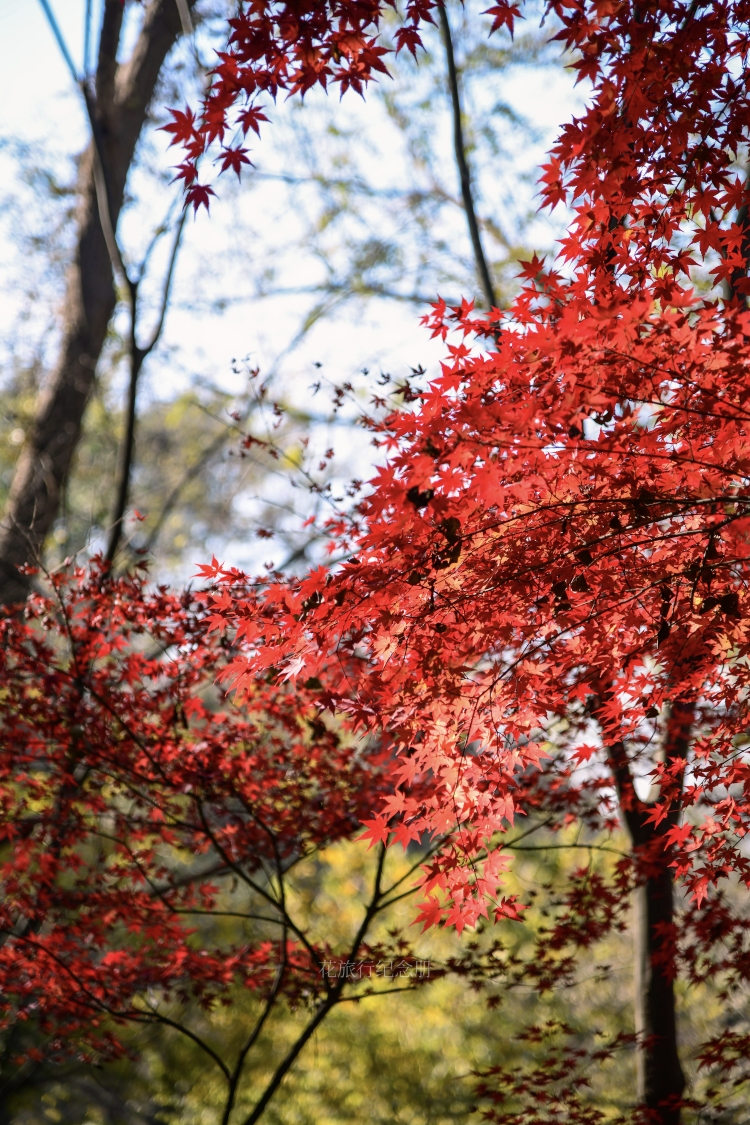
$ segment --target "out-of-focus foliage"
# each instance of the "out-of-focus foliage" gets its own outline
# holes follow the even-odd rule
[[[498,974],[475,989],[464,975],[448,976],[415,993],[370,999],[341,1006],[319,1030],[264,1116],[269,1125],[440,1125],[479,1119],[472,1111],[487,1105],[476,1097],[474,1072],[497,1066],[529,1074],[545,1053],[541,1039],[556,1035],[565,1045],[589,1055],[633,1030],[631,933],[608,939],[580,968],[578,979],[567,989],[541,997],[526,986],[503,986],[503,967],[509,957],[533,958],[535,933],[550,919],[550,891],[581,858],[580,849],[546,851],[541,839],[539,851],[517,853],[511,888],[536,902],[522,921],[457,940],[454,934],[432,933],[421,940],[420,952],[437,966],[467,959],[500,938],[507,952],[498,960]],[[12,1119],[22,1125],[70,1125],[180,1121],[190,1125],[216,1125],[222,1089],[200,1051],[176,1034],[147,1027],[128,1037],[133,1057],[98,1071],[74,1068],[16,1099]],[[298,875],[299,900],[316,932],[333,940],[355,920],[372,866],[372,854],[354,842],[331,847]],[[590,1085],[579,1089],[580,1097],[614,1119],[631,1103],[636,1071],[632,1043],[625,1043],[608,1064],[582,1064],[580,1072]],[[710,990],[681,990],[681,1034],[688,1054],[711,1028],[737,1021]],[[292,1040],[301,1017],[287,1011],[271,1027],[256,1060],[255,1081],[259,1086]],[[242,996],[210,1022],[223,1041],[238,1043],[258,1013],[250,997]],[[387,925],[409,927],[413,908],[406,902],[390,917]],[[540,1027],[539,1040],[519,1038],[530,1025]],[[739,1125],[739,1108],[725,1120]],[[406,861],[393,854],[394,869]],[[558,1022],[571,1030],[560,1037]]]
[[[469,1120],[476,1102],[474,1072],[499,1063],[515,1064],[529,1058],[529,1049],[515,1037],[542,1009],[538,997],[526,988],[507,991],[489,977],[479,988],[471,987],[469,963],[501,936],[492,929],[461,941],[448,932],[426,934],[416,946],[438,973],[450,961],[463,971],[401,996],[381,996],[341,1005],[315,1035],[263,1118],[272,1125],[437,1124]],[[24,1125],[53,1121],[81,1125],[86,1121],[178,1120],[193,1125],[216,1125],[223,1087],[199,1050],[174,1033],[145,1028],[127,1038],[134,1057],[100,1071],[77,1070],[17,1099],[13,1118]],[[371,879],[374,853],[353,841],[331,847],[296,876],[296,905],[306,915],[314,935],[328,938],[333,945],[357,920]],[[627,940],[622,947],[609,946],[609,972],[592,972],[575,990],[544,1003],[544,1019],[551,1013],[585,1028],[594,1021],[611,1034],[630,1024],[630,995],[622,986],[629,976]],[[303,1016],[285,1011],[271,1026],[252,1073],[258,1088],[294,1038]],[[257,1013],[250,997],[240,996],[232,1006],[209,1018],[214,1034],[225,1043],[240,1043]],[[567,861],[556,852],[520,862],[516,873],[525,890],[557,876]],[[503,931],[501,939],[516,956],[530,954],[538,917]],[[414,908],[407,899],[392,911],[384,925],[392,931],[403,927],[408,935]],[[395,848],[390,860],[394,874],[409,863]],[[630,1056],[620,1073],[612,1076],[619,1084],[633,1066]]]

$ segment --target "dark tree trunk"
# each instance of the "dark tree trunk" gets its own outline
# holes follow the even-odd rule
[[[679,805],[676,800],[659,826],[648,820],[651,805],[637,797],[625,748],[620,742],[608,746],[608,759],[617,788],[621,810],[632,842],[639,883],[636,893],[634,934],[635,946],[635,1011],[638,1036],[638,1102],[649,1111],[649,1121],[656,1125],[680,1125],[682,1118],[680,1104],[686,1082],[679,1058],[674,981],[676,971],[674,945],[674,891],[670,853],[663,843],[665,833],[679,821]],[[673,767],[672,798],[680,797],[695,708],[689,702],[677,700],[669,708],[663,742],[664,761]]]
[[[636,1030],[642,1045],[638,1053],[638,1100],[655,1114],[654,1120],[660,1125],[679,1125],[681,1118],[679,1103],[686,1086],[678,1052],[674,984],[671,973],[672,959],[668,946],[674,911],[674,894],[671,873],[666,867],[636,891],[635,946],[635,986]]]
[[[18,460],[0,530],[0,604],[8,605],[24,599],[28,584],[16,569],[39,558],[48,532],[58,512],[62,490],[80,435],[85,408],[95,381],[96,370],[116,301],[111,260],[100,223],[94,180],[93,149],[89,148],[82,159],[78,183],[77,233],[74,256],[68,272],[63,309],[63,332],[57,364],[42,390],[31,430]],[[95,85],[94,111],[99,133],[112,226],[116,227],[134,154],[164,61],[182,30],[176,0],[152,0],[145,13],[143,24],[129,61],[117,63],[123,8],[121,0],[105,0]]]

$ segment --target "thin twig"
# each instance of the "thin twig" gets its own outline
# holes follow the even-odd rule
[[[73,61],[61,31],[48,0],[39,0],[52,30],[67,66],[76,84],[80,84],[80,80]]]
[[[86,0],[84,34],[83,63],[83,79],[85,80],[88,74],[91,50],[92,3],[92,0]]]
[[[187,37],[191,37],[194,31],[190,10],[186,0],[176,0],[176,4],[180,18],[183,34]]]
[[[175,236],[163,288],[161,305],[158,319],[150,341],[142,350],[144,359],[154,349],[161,335],[163,328],[172,286],[173,276],[187,213],[187,209],[183,207],[176,229]]]
[[[279,889],[279,900],[283,921],[280,939],[281,952],[273,985],[263,1009],[253,1029],[240,1050],[234,1070],[231,1077],[224,1113],[222,1117],[222,1125],[228,1125],[245,1062],[248,1054],[257,1040],[274,1006],[285,975],[288,964],[286,910],[286,896],[284,884],[284,873],[275,833],[256,816],[256,821],[270,837],[274,853]]]

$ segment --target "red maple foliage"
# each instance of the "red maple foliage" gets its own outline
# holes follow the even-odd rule
[[[362,504],[329,523],[331,540],[354,556],[338,570],[319,569],[295,581],[272,577],[247,591],[245,580],[213,563],[203,574],[223,590],[214,597],[214,625],[233,628],[239,650],[226,673],[242,698],[271,666],[283,678],[316,676],[328,685],[323,701],[363,730],[384,732],[394,745],[391,791],[367,829],[373,841],[409,840],[459,827],[424,873],[424,922],[472,926],[481,916],[516,917],[519,904],[500,896],[503,832],[516,816],[543,813],[553,829],[578,819],[590,832],[627,830],[632,850],[594,895],[574,878],[556,943],[580,949],[620,920],[635,886],[642,901],[641,1097],[652,1122],[679,1122],[685,1081],[677,1052],[673,981],[678,972],[731,989],[748,984],[747,922],[731,888],[750,885],[750,865],[741,845],[750,827],[749,606],[750,367],[747,55],[750,48],[750,4],[745,0],[551,0],[559,32],[591,94],[584,115],[564,128],[543,173],[543,199],[568,202],[573,214],[557,268],[526,262],[523,291],[506,314],[478,317],[468,301],[455,310],[438,303],[426,323],[449,344],[440,375],[413,393],[416,405],[375,426],[377,441],[389,454]],[[342,8],[322,4],[285,28],[291,5],[248,7],[221,62],[200,123],[191,123],[188,164],[225,127],[231,107],[276,83],[300,91],[334,73],[345,83],[353,60],[375,69],[362,40],[336,71]],[[735,1067],[750,1038],[734,1032],[705,1046],[703,1060]],[[379,8],[343,7],[356,31],[378,26]],[[407,8],[410,35],[430,10]],[[502,4],[491,14],[512,25],[511,6]],[[569,724],[565,736],[552,733],[561,717]]]
[[[225,1079],[226,1115],[232,1110],[248,1057],[269,1015],[280,1002],[307,1012],[298,1038],[261,1093],[249,1120],[256,1121],[314,1030],[343,997],[379,987],[414,988],[427,981],[416,972],[410,944],[398,935],[385,945],[374,940],[371,926],[393,895],[381,848],[373,890],[356,935],[341,933],[337,948],[317,940],[288,899],[294,866],[329,844],[353,836],[379,803],[387,782],[383,747],[347,738],[346,723],[325,725],[311,688],[286,689],[271,677],[258,679],[239,711],[212,686],[230,655],[224,642],[207,640],[203,608],[192,594],[147,588],[145,571],[117,579],[97,560],[89,567],[52,578],[48,595],[32,594],[22,615],[0,619],[0,1032],[4,1094],[41,1077],[70,1054],[98,1061],[122,1053],[120,1026],[157,1023],[181,1032],[199,1046]],[[255,994],[259,1016],[240,1051],[206,1042],[194,1015],[228,1002],[245,988]],[[402,980],[376,979],[377,966],[396,960]]]
[[[215,562],[205,568],[210,628],[193,596],[146,590],[140,578],[113,579],[96,565],[30,599],[25,616],[1,623],[0,820],[4,840],[0,1004],[11,1054],[52,1057],[73,1041],[92,1052],[116,1051],[116,1022],[172,1018],[150,1001],[212,1003],[236,983],[298,1003],[311,996],[311,1030],[342,994],[319,970],[324,956],[286,916],[281,888],[287,863],[364,825],[374,844],[434,839],[439,850],[424,864],[421,922],[465,927],[484,917],[515,920],[524,906],[502,889],[508,826],[519,816],[551,833],[577,822],[589,842],[603,833],[626,833],[631,848],[607,869],[576,868],[560,892],[560,909],[539,939],[534,963],[515,969],[543,991],[569,979],[576,954],[622,924],[633,891],[639,900],[641,1120],[676,1125],[686,1104],[676,1033],[675,977],[712,982],[725,997],[746,987],[750,976],[743,895],[750,873],[742,843],[750,827],[749,422],[750,372],[747,55],[750,44],[750,1],[552,0],[560,39],[591,89],[587,111],[563,130],[542,175],[545,202],[568,201],[573,215],[556,269],[533,258],[513,308],[490,318],[439,303],[426,321],[449,349],[439,376],[411,392],[412,406],[372,426],[388,457],[361,504],[330,521],[331,541],[351,554],[348,564],[290,580],[273,575],[255,583]],[[197,180],[196,161],[215,141],[222,167],[240,172],[248,156],[226,133],[254,129],[265,119],[259,96],[335,82],[358,89],[383,67],[378,0],[259,2],[240,9],[201,115],[174,113],[173,139],[187,147],[181,173],[192,205],[207,204],[212,187]],[[251,887],[256,868],[276,880],[279,940],[210,945],[185,922],[221,910],[219,880],[234,875]],[[551,1121],[560,1109],[559,1085],[581,1065],[581,1051],[563,1046],[528,1081],[501,1069],[484,1080],[496,1122],[543,1121],[542,1108],[510,1105],[528,1087]],[[720,1030],[700,1051],[729,1087],[750,1051],[750,1035],[739,1026]],[[414,51],[431,3],[409,3],[398,43]],[[376,749],[362,757],[322,719],[326,709]],[[209,683],[216,678],[236,690],[236,708],[211,704]],[[502,1],[489,11],[496,27],[511,26],[518,10]],[[569,1121],[597,1121],[593,1108],[568,1098]],[[231,1110],[236,1074],[221,1060]],[[199,857],[182,871],[178,856]]]

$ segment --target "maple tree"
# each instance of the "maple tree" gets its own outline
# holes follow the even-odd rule
[[[350,561],[291,580],[275,574],[254,582],[215,561],[201,571],[209,583],[209,628],[190,600],[93,571],[51,599],[32,598],[26,623],[4,622],[3,783],[5,943],[0,964],[8,1028],[37,1019],[51,1051],[76,1036],[91,1050],[115,1050],[111,1021],[172,1018],[149,1003],[154,990],[175,1003],[188,993],[211,1004],[234,977],[296,1002],[316,982],[311,1024],[335,1001],[314,973],[323,952],[308,947],[283,910],[283,867],[298,851],[355,831],[360,821],[385,863],[386,844],[434,840],[423,865],[421,923],[466,928],[489,916],[512,923],[527,905],[502,888],[512,822],[558,835],[575,823],[589,852],[624,832],[630,843],[608,866],[574,868],[531,962],[508,968],[544,992],[570,980],[577,956],[625,922],[635,896],[640,1121],[676,1125],[698,1100],[686,1086],[678,1045],[675,982],[710,983],[727,999],[747,985],[748,787],[748,404],[747,51],[750,44],[750,3],[726,0],[655,3],[552,0],[559,36],[591,90],[585,113],[564,128],[543,174],[544,200],[569,203],[573,214],[556,269],[536,259],[524,264],[524,288],[508,312],[436,305],[426,322],[449,348],[439,376],[404,391],[407,408],[371,425],[386,458],[361,503],[332,517],[326,533]],[[218,139],[220,167],[240,170],[248,155],[225,135],[257,128],[265,115],[258,96],[334,82],[358,89],[384,68],[378,2],[298,0],[241,9],[200,116],[175,111],[172,133],[187,150],[181,173],[192,205],[207,204],[212,188],[197,179],[196,161]],[[252,879],[246,856],[276,880],[277,941],[202,949],[183,921],[221,908],[213,870],[182,880],[175,855],[216,855],[220,871]],[[581,1052],[553,1045],[529,1081],[501,1067],[483,1078],[491,1119],[508,1124],[559,1118],[561,1082],[580,1082]],[[711,1113],[744,1074],[750,1036],[740,1025],[720,1031],[701,1046],[697,1060],[720,1077]],[[206,706],[196,687],[214,676],[237,693],[231,718]],[[428,0],[408,5],[399,43],[416,51],[420,22],[431,18]],[[376,748],[364,761],[322,721],[326,710]],[[570,1121],[599,1123],[604,1115],[577,1097],[564,1105]],[[491,10],[495,29],[512,26],[519,9],[503,1]],[[149,633],[160,643],[157,656],[129,642]],[[542,1047],[553,1032],[528,1031]],[[619,1043],[590,1056],[603,1063]],[[299,733],[306,715],[314,740]]]
[[[439,376],[408,394],[412,407],[372,426],[387,457],[361,504],[329,521],[332,546],[352,553],[349,563],[331,571],[321,567],[295,582],[272,576],[248,590],[245,577],[214,562],[203,574],[224,589],[214,597],[212,626],[232,628],[240,649],[225,673],[241,699],[270,668],[284,678],[326,682],[319,701],[364,730],[383,732],[395,747],[390,794],[366,828],[374,843],[455,832],[424,871],[421,921],[465,927],[492,911],[496,919],[516,917],[523,904],[502,895],[503,831],[521,813],[557,830],[576,820],[588,834],[626,830],[631,846],[606,879],[584,867],[571,878],[564,911],[541,947],[540,988],[565,980],[571,955],[622,923],[633,890],[637,901],[639,1111],[643,1120],[674,1125],[689,1105],[677,1042],[675,980],[713,981],[724,996],[747,985],[746,921],[736,887],[750,884],[742,842],[748,829],[748,436],[748,281],[746,60],[750,39],[750,5],[740,0],[622,3],[551,0],[560,40],[591,89],[586,110],[563,130],[543,173],[543,199],[573,209],[556,269],[536,259],[524,265],[523,291],[508,312],[477,316],[470,301],[453,310],[439,302],[426,322],[441,337],[457,332]],[[377,42],[379,4],[252,4],[238,15],[200,117],[175,113],[174,139],[187,147],[181,171],[193,206],[207,204],[212,189],[196,180],[195,160],[236,121],[245,133],[260,121],[258,95],[334,82],[358,88],[384,66]],[[698,1059],[731,1084],[750,1048],[749,1035],[727,1029],[704,1045]],[[400,43],[414,50],[431,5],[408,4]],[[502,2],[491,10],[495,26],[511,26],[519,9]],[[245,154],[230,145],[220,158],[227,167]],[[500,1106],[495,1120],[521,1121]]]

